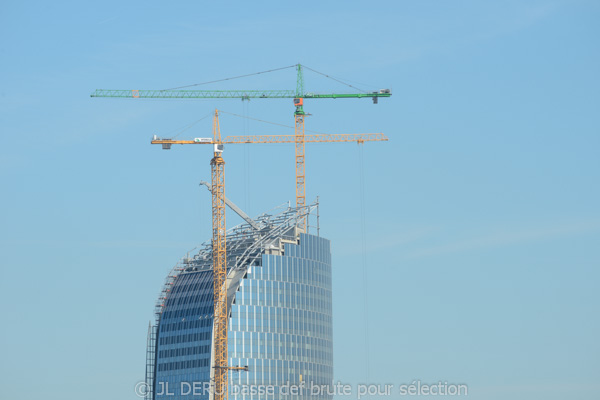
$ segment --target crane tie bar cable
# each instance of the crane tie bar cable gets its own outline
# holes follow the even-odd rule
[[[173,90],[191,87],[214,83],[246,77],[266,73],[273,72],[285,69],[292,68],[296,67],[296,65],[292,65],[290,66],[282,67],[274,69],[248,74],[227,78],[216,80],[199,83],[188,85],[177,87],[166,89],[161,89],[164,91],[169,90]]]
[[[303,65],[301,66],[311,71],[326,77],[335,81],[339,83],[343,84],[361,92],[366,93],[367,93],[367,91],[360,89],[348,83],[342,81],[329,75],[323,73],[315,70],[311,68],[306,66],[307,65]]]
[[[295,127],[278,123],[262,120],[255,118],[247,116],[243,116],[238,114],[228,112],[221,110],[218,111],[223,114],[227,114],[238,117],[253,120],[259,122],[270,124],[287,128],[291,129],[295,129]],[[305,131],[314,133],[319,134],[327,134],[327,133],[311,130],[306,129]]]
[[[208,114],[196,121],[183,128],[181,131],[171,138],[171,139],[175,139],[176,138],[182,133],[188,130],[198,123],[205,119],[213,114],[212,112]]]

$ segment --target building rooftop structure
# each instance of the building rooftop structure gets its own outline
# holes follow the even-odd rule
[[[299,384],[308,380],[323,385],[332,383],[331,272],[330,241],[319,236],[318,217],[318,202],[299,209],[281,206],[254,219],[252,223],[243,223],[227,231],[227,292],[230,316],[229,331],[229,365],[249,365],[249,371],[230,373],[230,398],[252,400],[260,397],[236,395],[234,385],[271,385],[279,387],[286,384]],[[213,343],[212,252],[211,242],[207,241],[193,251],[193,255],[182,258],[167,276],[155,307],[156,322],[149,328],[146,374],[149,400],[168,399],[212,399],[211,393],[201,389],[201,393],[186,392],[192,385],[210,383],[212,376]],[[317,224],[307,223],[307,231],[314,229],[318,235],[313,235],[298,228],[298,221],[302,217]],[[309,398],[308,394],[288,397],[292,399]],[[282,396],[272,395],[260,399],[278,398]]]

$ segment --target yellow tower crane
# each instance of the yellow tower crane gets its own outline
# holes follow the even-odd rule
[[[220,131],[219,113],[216,109],[213,119],[213,138],[198,138],[191,140],[182,140],[162,139],[155,136],[150,143],[162,145],[162,149],[170,149],[173,144],[185,145],[190,144],[213,144],[213,157],[211,161],[212,223],[212,234],[214,309],[215,354],[214,359],[214,380],[215,400],[227,400],[228,370],[247,370],[247,367],[232,367],[228,365],[228,311],[226,282],[227,278],[227,257],[225,197],[225,162],[222,156],[225,144],[236,144],[253,143],[257,144],[276,143],[297,143],[295,135],[260,135],[228,136],[222,139]],[[304,142],[310,143],[353,142],[361,144],[370,141],[385,141],[389,139],[382,133],[367,133],[365,134],[312,134],[304,136]]]

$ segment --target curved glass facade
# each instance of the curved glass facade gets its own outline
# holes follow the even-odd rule
[[[262,266],[251,267],[241,283],[232,308],[229,333],[229,347],[230,365],[248,365],[249,372],[230,373],[230,398],[242,400],[267,399],[277,399],[282,397],[280,393],[257,395],[243,393],[245,384],[248,388],[271,384],[277,388],[284,386],[298,386],[303,382],[307,385],[327,385],[333,382],[331,280],[330,241],[319,237],[301,233],[299,245],[285,244],[284,255],[262,255]],[[309,398],[327,398],[305,394],[304,396],[284,396],[289,399]]]
[[[183,273],[177,277],[165,301],[165,307],[160,319],[156,344],[155,384],[154,382],[155,399],[207,398],[207,396],[181,396],[189,391],[188,383],[210,381],[213,319],[213,275],[211,270],[197,272]]]
[[[297,241],[284,240],[280,249],[269,254],[265,251],[253,265],[244,267],[235,280],[233,270],[228,271],[228,279],[231,317],[229,324],[229,366],[249,366],[249,371],[229,372],[229,399],[241,400],[331,398],[331,396],[311,396],[308,389],[312,385],[331,385],[333,378],[331,279],[331,265],[330,242],[322,237],[299,233]],[[166,297],[158,323],[155,347],[154,378],[154,399],[210,399],[206,386],[210,381],[212,365],[213,303],[213,283],[211,270],[184,272],[175,277]],[[307,389],[301,394],[293,395],[286,393],[257,393],[253,388],[267,385],[277,390],[288,385],[301,385],[303,382]]]

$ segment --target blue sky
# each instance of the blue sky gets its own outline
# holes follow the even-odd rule
[[[600,397],[600,233],[599,4],[593,1],[508,1],[498,2],[465,1],[297,2],[99,2],[4,2],[0,7],[0,175],[2,182],[0,240],[2,318],[0,372],[3,399],[136,399],[133,387],[144,375],[146,331],[163,278],[180,257],[210,236],[210,198],[197,182],[209,179],[210,149],[185,145],[166,152],[148,144],[152,134],[169,136],[218,109],[286,125],[293,125],[291,100],[163,101],[89,98],[93,89],[164,89],[301,63],[367,89],[393,88],[393,96],[374,105],[363,99],[306,101],[307,129],[335,133],[384,132],[391,141],[364,145],[366,269],[368,314],[364,315],[359,148],[352,144],[307,145],[307,198],[321,197],[321,233],[332,241],[334,272],[334,354],[336,379],[349,383],[455,382],[468,384],[470,399],[588,399]],[[253,216],[294,198],[293,147],[284,145],[226,147],[227,195]],[[202,88],[294,89],[294,71],[285,70]],[[224,115],[220,122],[224,134],[290,133],[289,129]],[[314,91],[344,91],[348,88],[306,71],[306,89]],[[210,136],[210,117],[182,133],[180,137]],[[366,369],[364,323],[368,324],[370,358]],[[230,212],[229,226],[239,222]]]

